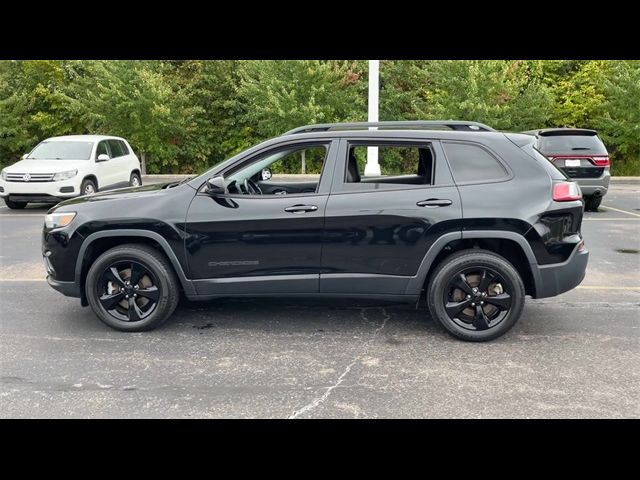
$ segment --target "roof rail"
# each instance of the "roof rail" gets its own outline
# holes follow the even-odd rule
[[[386,129],[427,129],[435,127],[446,127],[453,130],[464,131],[487,131],[494,132],[494,129],[482,123],[469,121],[449,120],[432,120],[428,121],[392,121],[370,122],[335,123],[308,125],[296,128],[285,133],[282,135],[289,135],[303,133],[320,132],[324,132],[332,130],[352,130],[373,128]]]

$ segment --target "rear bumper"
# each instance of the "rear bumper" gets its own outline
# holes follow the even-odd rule
[[[589,254],[588,250],[578,251],[576,247],[569,259],[562,263],[546,265],[532,265],[536,279],[536,293],[535,298],[543,298],[555,296],[568,291],[579,285],[585,277]]]
[[[51,275],[47,275],[47,282],[52,288],[66,296],[70,297],[81,298],[81,292],[79,286],[76,282],[72,281],[67,282],[63,281],[59,281],[55,279]]]
[[[598,178],[574,178],[570,179],[577,182],[584,196],[593,196],[591,195],[603,196],[607,193],[610,181],[610,174],[609,169],[605,169],[604,174]]]

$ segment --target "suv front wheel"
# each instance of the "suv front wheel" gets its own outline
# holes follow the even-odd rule
[[[97,258],[88,271],[85,286],[86,295],[90,306],[100,320],[112,328],[123,331],[146,331],[156,328],[168,319],[176,308],[179,298],[179,286],[172,267],[164,255],[150,246],[130,244],[115,247],[105,252]]]
[[[503,335],[516,323],[520,316],[524,305],[525,291],[522,279],[511,263],[502,257],[487,250],[473,249],[458,252],[444,259],[431,277],[427,290],[428,306],[432,317],[440,322],[449,333],[460,339],[468,341],[487,341]]]

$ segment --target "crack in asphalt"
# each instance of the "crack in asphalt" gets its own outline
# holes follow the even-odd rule
[[[362,350],[359,355],[354,358],[352,362],[348,364],[340,376],[339,376],[334,384],[326,388],[325,392],[319,397],[315,399],[308,404],[296,411],[287,418],[294,419],[298,418],[303,414],[311,411],[323,403],[330,396],[334,389],[341,385],[344,379],[355,365],[364,355],[367,352],[368,348],[375,339],[378,333],[384,328],[391,317],[387,312],[385,308],[380,309],[385,317],[381,325],[375,329],[371,338],[363,344]],[[360,311],[361,318],[367,323],[371,323],[365,314],[366,308],[361,308]]]

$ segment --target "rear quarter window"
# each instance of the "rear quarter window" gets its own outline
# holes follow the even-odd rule
[[[480,146],[464,143],[444,142],[443,147],[451,168],[456,183],[460,183],[490,181],[498,181],[507,178],[509,174],[499,161],[489,152]]]

